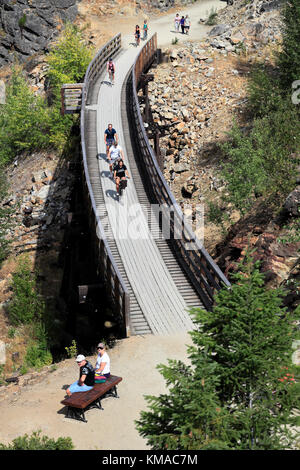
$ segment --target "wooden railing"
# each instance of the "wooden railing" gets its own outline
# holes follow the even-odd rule
[[[147,72],[156,57],[157,42],[156,33],[144,46],[136,60],[128,79],[127,90],[128,113],[130,117],[131,138],[144,170],[149,189],[153,196],[156,203],[162,208],[166,207],[172,209],[172,217],[170,221],[170,237],[178,259],[194,286],[204,305],[207,309],[211,309],[214,302],[214,293],[224,286],[230,286],[229,282],[199,241],[186,221],[183,214],[172,193],[161,171],[155,154],[148,139],[142,118],[137,94],[142,75]],[[169,210],[167,215],[169,219]]]
[[[98,214],[90,178],[88,162],[87,158],[88,144],[86,137],[89,125],[87,115],[89,111],[86,107],[89,101],[89,97],[96,80],[103,71],[108,58],[118,52],[121,46],[121,34],[118,34],[101,49],[90,64],[86,73],[83,85],[82,101],[81,108],[81,140],[83,161],[85,192],[90,229],[95,258],[97,263],[97,269],[103,280],[114,310],[123,329],[124,336],[130,336],[130,330],[129,316],[130,308],[130,297],[120,273],[118,269],[106,239],[105,232]],[[94,158],[97,159],[97,153],[95,152]]]

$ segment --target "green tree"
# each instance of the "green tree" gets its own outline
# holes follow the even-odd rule
[[[48,55],[46,60],[49,66],[49,69],[47,74],[50,82],[50,87],[56,100],[60,101],[60,89],[63,84],[82,82],[88,66],[92,59],[93,52],[92,48],[87,45],[83,38],[81,30],[75,25],[68,23],[65,28],[57,43]]]
[[[167,382],[167,386],[174,385],[167,394],[156,397],[146,397],[151,411],[143,411],[137,423],[137,429],[155,449],[163,449],[170,441],[175,449],[212,449],[212,448],[241,450],[252,449],[270,450],[291,448],[296,440],[290,429],[294,423],[292,409],[299,407],[299,386],[292,375],[291,358],[295,315],[281,307],[283,293],[280,289],[268,290],[264,287],[264,280],[257,264],[247,255],[239,272],[233,275],[233,283],[230,289],[224,288],[216,295],[215,306],[211,312],[198,309],[191,310],[197,327],[190,333],[194,344],[188,348],[191,365],[185,366],[177,361],[169,362],[169,366],[159,366]],[[176,401],[178,395],[180,402]]]
[[[299,0],[287,0],[283,9],[283,24],[284,22],[282,49],[278,59],[278,64],[280,68],[280,74],[281,84],[284,90],[291,94],[291,86],[294,81],[300,79],[300,4]]]

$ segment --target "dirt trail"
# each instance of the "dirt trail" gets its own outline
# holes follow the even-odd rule
[[[0,412],[2,425],[0,429],[0,442],[7,443],[16,437],[39,429],[50,437],[71,436],[76,449],[135,450],[147,448],[145,440],[138,435],[133,421],[139,417],[139,412],[146,409],[145,394],[157,395],[165,390],[165,382],[155,367],[159,363],[167,364],[167,359],[180,359],[187,362],[186,344],[192,344],[189,335],[184,333],[180,335],[164,337],[159,336],[133,337],[120,341],[110,352],[113,374],[122,376],[123,380],[119,386],[119,399],[110,398],[103,402],[104,411],[93,409],[87,413],[88,424],[66,419],[60,401],[65,397],[64,388],[78,378],[78,367],[74,360],[67,360],[58,365],[57,370],[51,373],[39,384],[24,387],[20,393],[0,402]],[[205,17],[212,7],[224,8],[224,1],[204,1],[149,19],[150,35],[157,31],[159,47],[171,45],[174,36],[173,29],[174,12],[184,15],[189,14],[191,21],[191,32],[189,37],[177,34],[179,41],[202,39],[209,28],[197,23],[200,17]],[[100,45],[119,31],[126,35],[132,32],[137,20],[142,24],[143,15],[135,15],[131,17],[101,19],[94,15],[93,17],[86,14],[86,20],[90,22],[95,35],[94,42]],[[97,27],[101,33],[97,34]],[[95,357],[91,360],[94,364]]]

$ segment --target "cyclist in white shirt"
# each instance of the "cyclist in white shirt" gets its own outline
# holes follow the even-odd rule
[[[124,153],[120,145],[119,146],[116,140],[114,140],[114,141],[108,152],[109,167],[111,174],[113,171],[113,166],[116,161],[121,158],[123,161],[124,159]]]

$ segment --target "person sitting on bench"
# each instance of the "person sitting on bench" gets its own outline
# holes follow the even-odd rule
[[[95,381],[95,374],[94,369],[91,363],[86,359],[84,355],[77,355],[76,361],[79,367],[80,367],[79,380],[70,385],[66,392],[69,397],[72,393],[79,392],[83,392],[91,390],[93,388]]]
[[[110,359],[106,351],[105,346],[103,343],[99,343],[97,347],[98,353],[95,369],[96,382],[101,381],[100,377],[104,377],[106,378],[110,377]],[[103,381],[105,380],[104,378]]]

